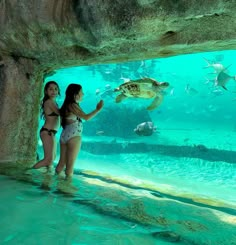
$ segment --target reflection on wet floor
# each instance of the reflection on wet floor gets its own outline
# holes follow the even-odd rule
[[[25,244],[34,244],[36,238],[41,239],[42,243],[36,244],[49,244],[54,239],[59,239],[59,244],[75,243],[95,244],[116,244],[132,244],[167,244],[175,242],[179,244],[225,244],[226,236],[228,244],[234,244],[235,240],[236,222],[235,214],[231,215],[211,208],[210,199],[208,208],[196,206],[192,203],[186,203],[181,200],[175,200],[163,195],[155,195],[149,190],[142,188],[134,188],[121,184],[117,181],[106,181],[106,177],[92,176],[84,174],[75,175],[71,181],[65,181],[63,176],[58,177],[51,173],[46,173],[42,170],[19,172],[10,179],[3,176],[0,178],[6,187],[2,192],[1,212],[2,220],[9,227],[0,231],[2,239],[10,244],[20,244],[23,240]],[[37,232],[33,239],[32,232]]]

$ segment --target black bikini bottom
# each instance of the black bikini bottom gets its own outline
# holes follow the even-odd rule
[[[40,133],[44,131],[47,131],[49,133],[47,134],[51,136],[53,134],[54,135],[58,132],[56,130],[50,129],[43,127],[42,127],[40,131]]]

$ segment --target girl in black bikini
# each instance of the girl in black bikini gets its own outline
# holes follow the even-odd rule
[[[42,100],[41,111],[42,109],[42,116],[45,120],[45,122],[43,126],[40,131],[40,137],[43,143],[44,157],[41,161],[37,162],[33,167],[35,169],[42,167],[50,167],[55,159],[56,155],[56,140],[55,135],[57,131],[60,126],[60,122],[59,109],[57,105],[56,100],[57,96],[60,95],[60,91],[59,87],[57,83],[53,81],[48,81],[50,82],[47,82],[44,88],[44,97]]]

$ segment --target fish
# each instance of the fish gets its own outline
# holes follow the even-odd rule
[[[210,92],[216,96],[222,95],[223,93],[223,91],[219,89],[215,89]]]
[[[198,94],[198,91],[195,89],[189,86],[191,85],[187,84],[185,88],[186,93],[190,95],[194,95]]]
[[[221,71],[216,78],[215,83],[216,86],[220,86],[224,88],[226,90],[227,90],[226,85],[227,82],[232,79],[236,80],[236,76],[231,76],[225,72],[223,71]]]
[[[151,136],[153,133],[154,132],[156,131],[156,126],[155,128],[153,122],[147,121],[149,122],[145,122],[138,124],[134,130],[135,133],[140,136]]]
[[[100,94],[100,89],[96,89],[95,94],[98,95]]]
[[[225,68],[222,64],[217,62],[218,63],[212,63],[208,60],[205,58],[204,57],[205,61],[206,59],[207,65],[205,68],[213,67],[212,68],[216,71],[214,72],[219,73],[224,70],[225,70]]]
[[[101,96],[99,97],[104,98],[108,96],[109,97],[113,98],[113,92],[114,92],[110,84],[106,84],[105,88],[101,91],[98,87],[98,89],[96,89],[95,94],[97,96]]]
[[[101,130],[97,131],[96,130],[96,135],[101,136],[105,134],[105,132]]]

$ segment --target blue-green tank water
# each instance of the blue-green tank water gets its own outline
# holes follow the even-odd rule
[[[236,76],[235,50],[210,53],[204,53],[125,63],[75,67],[57,70],[55,74],[45,79],[45,81],[55,80],[60,86],[62,92],[57,103],[62,104],[67,85],[71,83],[82,84],[85,96],[81,106],[85,111],[91,111],[102,97],[105,103],[104,110],[96,117],[90,121],[84,122],[83,140],[82,147],[76,162],[73,186],[77,188],[67,187],[52,174],[38,174],[36,170],[27,180],[35,183],[35,187],[24,183],[17,183],[1,177],[6,184],[5,199],[11,206],[2,204],[1,216],[7,229],[0,230],[2,244],[50,244],[57,239],[57,244],[100,244],[104,245],[117,244],[137,244],[160,245],[178,243],[176,244],[219,245],[236,245],[236,115],[235,111],[236,99]],[[162,92],[163,101],[156,109],[149,111],[145,108],[152,103],[153,98],[128,98],[119,103],[115,102],[118,93],[113,90],[122,84],[146,77],[152,78],[160,82],[167,82],[171,85]],[[147,133],[142,126],[144,122],[153,122],[153,131]],[[42,145],[39,139],[38,150],[39,157],[43,157]],[[17,204],[17,218],[8,210],[13,210]],[[137,127],[141,124],[141,133],[137,133]],[[19,229],[21,222],[26,228]],[[59,142],[60,131],[56,136]],[[32,221],[35,227],[29,225]]]
[[[160,59],[139,61],[126,63],[88,66],[57,70],[53,76],[47,77],[46,81],[53,80],[59,82],[62,92],[58,104],[62,103],[67,85],[71,83],[78,83],[82,85],[85,93],[84,100],[81,104],[85,111],[93,109],[97,101],[101,98],[105,101],[105,109],[94,119],[84,123],[83,145],[76,164],[76,169],[90,170],[126,179],[133,183],[148,183],[153,186],[160,182],[176,192],[186,192],[210,196],[223,199],[233,203],[236,199],[234,194],[236,174],[235,168],[236,158],[236,115],[235,111],[236,97],[236,82],[234,78],[236,74],[236,65],[234,60],[236,51],[223,51],[221,52],[193,54]],[[130,80],[135,80],[146,77],[150,77],[160,82],[166,81],[170,84],[169,88],[163,91],[163,103],[152,112],[145,109],[154,99],[129,98],[119,103],[115,103],[115,99],[118,93],[112,91],[118,86]],[[152,121],[156,128],[151,136],[137,135],[134,130],[140,123]],[[219,73],[223,71],[231,77],[224,85],[227,89],[223,88],[221,83],[217,81]]]

